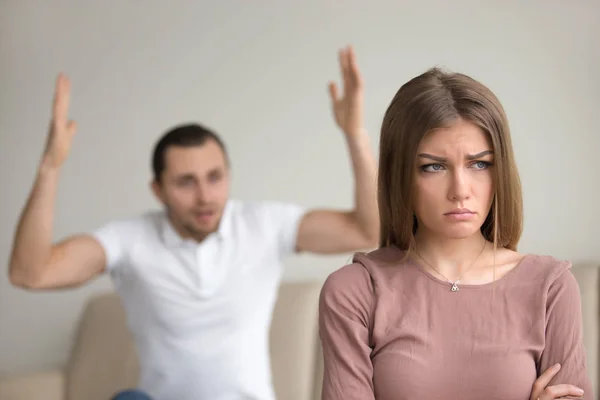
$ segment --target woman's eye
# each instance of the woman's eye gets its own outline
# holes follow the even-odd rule
[[[479,161],[477,162],[476,162],[472,165],[477,169],[484,169],[488,168],[491,164],[491,163],[483,161]]]
[[[424,165],[420,168],[424,171],[427,172],[435,172],[439,171],[443,169],[443,166],[440,164],[430,164],[426,165]]]

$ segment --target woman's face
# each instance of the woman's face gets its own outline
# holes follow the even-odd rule
[[[419,228],[419,234],[430,234],[451,239],[465,238],[479,232],[490,210],[494,192],[494,181],[492,172],[494,159],[491,142],[487,134],[474,124],[460,119],[448,128],[441,128],[427,134],[421,142],[417,151],[414,185],[414,206]]]

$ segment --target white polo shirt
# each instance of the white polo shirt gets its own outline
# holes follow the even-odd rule
[[[272,312],[283,270],[282,259],[295,250],[298,225],[305,210],[296,205],[272,202],[248,203],[232,200],[227,203],[218,231],[210,235],[201,243],[182,239],[171,226],[164,212],[149,212],[137,218],[112,222],[93,233],[106,250],[109,271],[126,312],[128,325],[133,335],[140,363],[141,373],[139,388],[157,400],[273,400],[269,351],[269,331]]]

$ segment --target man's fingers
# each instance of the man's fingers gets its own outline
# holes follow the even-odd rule
[[[53,114],[53,118],[55,125],[62,127],[66,124],[68,116],[68,112],[70,100],[70,83],[68,79],[65,75],[61,73],[57,77],[54,101]]]
[[[61,92],[60,88],[61,84],[62,74],[59,74],[56,79],[55,88],[53,99],[52,110],[52,117],[53,121],[56,120],[56,117],[58,113],[58,104],[60,100],[60,92]]]
[[[68,117],[68,113],[70,105],[70,97],[71,87],[70,80],[64,74],[63,76],[63,88],[62,86],[63,91],[62,96],[63,94],[63,101],[62,105],[63,109],[61,110],[64,114],[65,121]]]
[[[77,125],[75,121],[72,120],[68,122],[67,127],[67,131],[70,137],[74,135],[77,128]]]
[[[348,56],[348,52],[346,48],[339,50],[339,59],[342,75],[344,86],[345,89],[350,83],[349,60]]]
[[[362,86],[362,81],[356,60],[356,56],[354,50],[351,45],[348,49],[348,69],[349,81],[353,86],[358,87]]]
[[[335,103],[339,100],[339,96],[337,86],[334,82],[330,82],[328,86],[330,95],[333,102],[334,103]]]

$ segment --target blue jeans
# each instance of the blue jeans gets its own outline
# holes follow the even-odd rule
[[[131,389],[133,390],[128,390],[122,391],[116,394],[111,400],[153,400],[146,394],[138,390],[135,390]]]

